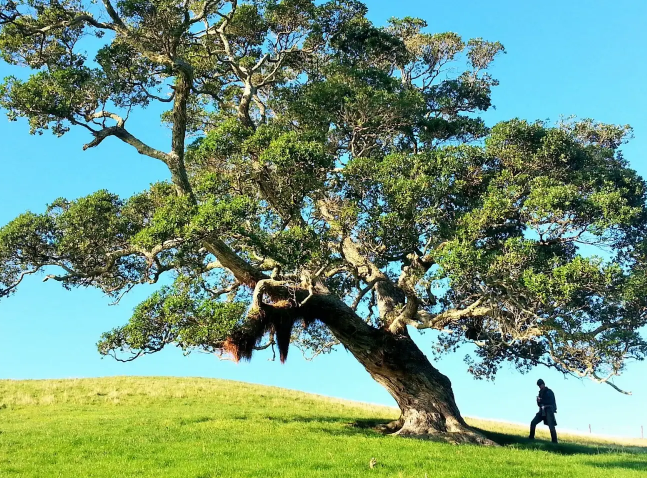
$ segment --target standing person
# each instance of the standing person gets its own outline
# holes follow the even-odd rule
[[[540,390],[536,400],[540,410],[538,412],[531,422],[529,439],[534,440],[536,425],[543,421],[549,428],[552,442],[557,444],[557,436],[555,428],[557,424],[555,414],[557,412],[555,396],[552,390],[547,387],[542,379],[538,379],[537,384]]]

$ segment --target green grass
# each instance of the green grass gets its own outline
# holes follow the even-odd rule
[[[227,381],[196,378],[153,378],[119,377],[100,379],[26,381],[0,381],[0,477],[134,477],[197,478],[247,476],[252,477],[353,477],[358,476],[429,477],[647,477],[647,449],[638,446],[641,442],[616,444],[587,441],[580,437],[570,437],[557,447],[543,440],[529,442],[523,438],[525,430],[490,422],[472,422],[504,447],[457,446],[420,440],[381,436],[366,426],[395,418],[397,414],[393,409],[331,399],[280,389]],[[367,465],[373,456],[378,462],[373,470]]]

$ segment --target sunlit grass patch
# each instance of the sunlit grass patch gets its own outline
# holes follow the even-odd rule
[[[357,476],[448,477],[604,477],[641,477],[647,470],[647,455],[644,448],[630,447],[631,443],[604,443],[581,437],[562,437],[563,444],[555,446],[544,440],[529,442],[525,439],[527,430],[495,422],[471,421],[505,446],[497,448],[459,446],[379,435],[369,426],[398,417],[396,409],[334,399],[281,389],[229,381],[195,378],[160,378],[116,377],[100,379],[29,381],[0,381],[0,477],[7,477],[221,477],[353,477]],[[377,462],[373,469],[368,467],[372,457]]]

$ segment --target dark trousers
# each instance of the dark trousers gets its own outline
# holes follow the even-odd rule
[[[531,422],[530,427],[530,433],[529,438],[534,439],[536,426],[540,423],[544,421],[544,417],[543,417],[541,412],[538,412]],[[551,436],[551,440],[553,443],[557,443],[557,438],[556,429],[554,425],[549,425],[550,434]]]

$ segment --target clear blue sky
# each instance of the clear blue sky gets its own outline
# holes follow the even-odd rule
[[[557,120],[560,116],[573,114],[611,123],[632,124],[636,137],[623,151],[633,167],[645,177],[647,168],[644,157],[647,146],[647,94],[644,87],[647,74],[647,0],[586,0],[526,2],[515,0],[455,0],[451,2],[369,0],[370,16],[379,25],[392,16],[418,16],[427,20],[433,32],[454,31],[466,38],[479,37],[503,42],[508,53],[496,61],[493,71],[502,84],[493,92],[496,109],[485,116],[489,124],[514,117]],[[234,364],[201,353],[186,357],[174,349],[126,364],[100,358],[94,346],[101,333],[125,322],[134,306],[152,290],[143,288],[126,297],[119,306],[108,307],[108,299],[96,290],[67,290],[33,277],[26,281],[15,296],[0,302],[0,378],[55,378],[118,375],[164,375],[218,377],[273,385],[375,403],[394,404],[389,395],[343,350],[307,363],[294,348],[286,365],[268,361],[268,355],[257,355],[252,363]],[[104,187],[125,196],[146,188],[151,182],[168,177],[161,164],[110,138],[99,147],[83,153],[80,146],[89,140],[83,131],[74,131],[59,140],[51,135],[29,136],[26,122],[10,123],[0,118],[0,225],[26,210],[39,212],[56,197],[76,198]],[[536,379],[540,377],[557,393],[560,427],[585,430],[590,422],[594,432],[639,436],[641,423],[647,428],[647,363],[634,363],[617,383],[634,393],[631,397],[620,395],[607,386],[569,379],[541,368],[523,376],[510,367],[502,369],[495,383],[475,381],[467,373],[462,359],[469,349],[435,364],[452,380],[457,401],[464,414],[527,423],[535,412]],[[168,149],[169,132],[159,126],[157,114],[152,112],[131,120],[133,132],[155,147]],[[0,63],[0,77],[20,72]],[[418,341],[427,352],[432,337],[425,335]]]

